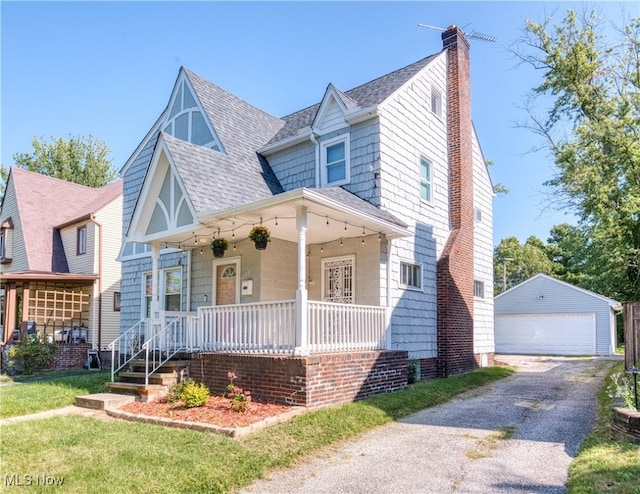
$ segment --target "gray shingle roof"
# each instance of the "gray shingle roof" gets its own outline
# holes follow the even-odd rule
[[[254,152],[243,155],[233,152],[227,154],[181,140],[163,132],[161,135],[165,142],[188,194],[197,213],[221,211],[278,194],[283,190],[267,163]],[[230,145],[226,149],[233,149]]]
[[[365,200],[341,187],[324,187],[322,188],[309,188],[314,192],[327,198],[363,212],[376,218],[404,227],[409,226],[390,213],[379,208]]]
[[[434,54],[419,61],[340,94],[343,94],[351,100],[356,102],[359,107],[364,108],[382,103],[384,100],[438,56],[438,54]],[[282,118],[285,124],[268,144],[274,143],[297,134],[300,129],[311,125],[319,108],[320,103],[311,106]],[[352,105],[346,105],[351,109]]]

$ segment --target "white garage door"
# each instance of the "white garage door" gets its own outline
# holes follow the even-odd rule
[[[495,315],[495,347],[497,353],[514,354],[577,355],[596,355],[596,322],[595,313],[566,313],[562,314],[512,315]]]

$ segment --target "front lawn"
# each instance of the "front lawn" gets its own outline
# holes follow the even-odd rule
[[[24,422],[2,427],[2,440],[0,444],[0,474],[4,480],[38,474],[64,479],[57,491],[103,493],[122,492],[151,493],[222,493],[251,483],[271,469],[285,467],[331,443],[354,437],[366,431],[422,409],[445,402],[462,392],[510,375],[512,371],[505,368],[493,367],[462,375],[417,383],[404,390],[353,403],[313,411],[238,441],[214,434],[136,423],[93,419],[75,416],[60,416],[42,420]],[[34,492],[46,491],[48,487],[32,486]]]
[[[68,371],[44,373],[36,376],[20,376],[12,379],[18,384],[11,385],[4,385],[0,387],[0,418],[4,418],[34,413],[74,404],[76,396],[95,393],[106,392],[106,383],[110,378],[110,373],[105,371]]]
[[[629,441],[612,439],[610,433],[611,413],[615,388],[610,376],[615,373],[624,372],[624,362],[618,362],[609,373],[598,395],[599,411],[593,431],[583,443],[576,458],[571,465],[569,471],[568,494],[602,494],[607,493],[630,494],[640,494],[640,445],[635,445]]]

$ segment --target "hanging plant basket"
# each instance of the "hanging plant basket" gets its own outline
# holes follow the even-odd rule
[[[265,250],[269,241],[270,243],[270,235],[269,231],[266,227],[260,226],[255,226],[251,231],[249,235],[249,239],[253,240],[256,250]]]
[[[217,238],[212,241],[211,246],[213,253],[214,257],[219,258],[223,257],[225,252],[228,247],[228,243],[226,239],[222,238]]]

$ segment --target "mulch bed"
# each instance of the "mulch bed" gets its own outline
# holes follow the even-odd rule
[[[159,417],[185,421],[206,423],[223,427],[243,427],[263,420],[267,418],[280,415],[290,410],[289,406],[251,401],[245,412],[236,412],[231,409],[230,400],[219,396],[211,396],[204,407],[185,408],[181,402],[173,403],[167,403],[165,398],[158,398],[149,402],[135,402],[124,405],[120,410],[135,414]]]

